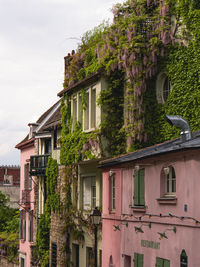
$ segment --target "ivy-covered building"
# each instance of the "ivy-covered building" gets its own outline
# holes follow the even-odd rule
[[[48,266],[48,262],[53,266],[68,266],[72,263],[76,266],[91,266],[93,262],[93,229],[88,217],[91,209],[95,206],[102,207],[102,180],[101,171],[98,167],[99,161],[107,157],[119,156],[124,153],[151,146],[179,136],[179,130],[165,122],[164,117],[169,114],[182,116],[189,121],[192,132],[200,129],[200,82],[199,78],[200,68],[200,49],[199,45],[200,35],[199,29],[200,23],[200,5],[198,0],[129,0],[117,5],[113,8],[114,19],[111,25],[105,23],[84,35],[77,49],[65,57],[65,72],[64,89],[57,94],[61,99],[61,135],[59,139],[60,149],[59,155],[52,154],[54,161],[51,157],[45,172],[39,179],[39,193],[46,184],[46,204],[39,206],[42,214],[38,228],[38,252],[43,266]],[[47,130],[38,135],[38,153],[42,153],[42,141],[46,150],[49,136],[44,136],[54,132],[52,142],[57,145],[57,129],[54,122]],[[103,248],[99,237],[98,249],[99,265]],[[110,266],[114,265],[111,260]]]
[[[102,202],[97,200],[98,191],[97,186],[97,170],[99,159],[109,156],[115,156],[159,143],[178,136],[179,132],[175,127],[171,127],[165,122],[164,118],[166,114],[181,115],[189,121],[192,131],[198,130],[200,126],[199,91],[199,72],[200,60],[199,45],[200,6],[198,0],[130,0],[113,7],[114,19],[111,25],[103,24],[84,35],[77,51],[65,56],[65,72],[64,89],[58,94],[62,99],[61,109],[62,119],[61,146],[60,161],[64,174],[59,177],[66,177],[63,187],[66,194],[61,202],[65,202],[64,212],[61,221],[66,221],[65,230],[66,243],[64,247],[66,254],[65,263],[73,262],[77,266],[89,266],[89,252],[93,242],[87,243],[90,226],[85,224],[85,210],[92,208],[92,203],[95,199],[94,192],[96,192],[96,206]],[[95,188],[96,184],[96,190],[85,195],[85,188]],[[99,85],[103,88],[98,91]],[[62,266],[60,261],[57,266]]]

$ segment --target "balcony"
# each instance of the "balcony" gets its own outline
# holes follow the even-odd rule
[[[29,172],[31,176],[45,176],[46,174],[46,170],[48,159],[50,155],[51,154],[44,154],[46,155],[42,155],[32,156],[30,158],[30,170]]]
[[[25,207],[29,207],[30,205],[30,194],[31,190],[27,189],[23,189],[25,190],[22,190],[22,195],[21,204]]]

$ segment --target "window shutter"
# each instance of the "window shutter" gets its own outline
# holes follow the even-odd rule
[[[138,254],[138,267],[143,267],[143,254]]]
[[[29,215],[28,228],[28,240],[30,243],[31,239],[31,211],[29,211]]]
[[[163,259],[161,258],[156,258],[156,267],[164,267],[163,264]]]
[[[33,230],[34,216],[34,210],[32,210],[31,213],[31,240],[33,243]]]
[[[141,205],[145,205],[145,186],[144,181],[145,183],[144,178],[145,170],[143,169],[142,168],[139,172],[139,180],[140,178],[139,183],[139,204]]]
[[[22,225],[23,227],[23,221],[22,214],[23,216],[22,210],[20,210],[20,214],[19,223],[19,238],[22,239],[23,237],[23,232],[22,227],[23,229]]]
[[[26,240],[26,212],[27,211],[23,210],[23,239]]]
[[[170,267],[170,261],[168,260],[164,260],[164,266],[162,267]]]
[[[136,253],[134,253],[134,267],[138,267],[138,254]]]
[[[139,173],[140,172],[136,171],[134,173],[134,205],[139,205],[139,189],[138,191],[139,187]]]

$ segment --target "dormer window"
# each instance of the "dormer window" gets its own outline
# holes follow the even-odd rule
[[[169,79],[166,74],[166,73],[161,72],[163,73],[161,73],[159,74],[156,81],[156,90],[157,100],[158,102],[163,104],[166,103],[166,102],[171,90],[171,85]]]

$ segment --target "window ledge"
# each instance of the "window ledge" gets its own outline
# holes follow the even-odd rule
[[[167,205],[165,204],[170,205],[176,205],[177,203],[177,198],[175,197],[160,197],[162,198],[158,198],[157,200],[159,204],[162,204]]]
[[[144,206],[131,206],[131,209],[136,212],[146,212],[146,207]]]

